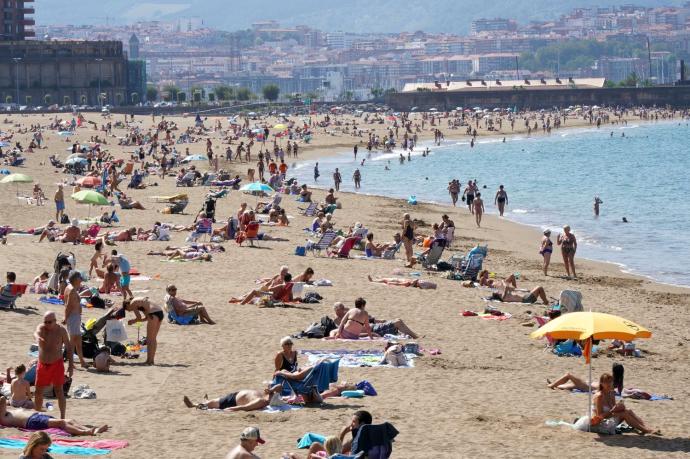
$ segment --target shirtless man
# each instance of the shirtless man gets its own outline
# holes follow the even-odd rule
[[[263,444],[266,442],[261,438],[259,429],[255,427],[249,427],[244,430],[240,436],[240,444],[231,450],[225,457],[225,459],[261,459],[252,452],[259,444]]]
[[[540,298],[545,306],[549,304],[544,288],[540,286],[538,286],[531,290],[528,294],[523,296],[521,295],[514,294],[515,287],[509,285],[505,285],[502,292],[496,292],[492,294],[492,298],[498,300],[505,302],[509,302],[531,304],[535,303]]]
[[[263,390],[241,390],[213,400],[205,400],[204,402],[194,403],[186,396],[183,397],[183,401],[188,408],[196,408],[201,410],[212,409],[217,409],[231,411],[254,411],[263,409],[270,404],[271,397],[275,393],[281,393],[283,385],[277,385]]]
[[[99,427],[90,428],[77,424],[74,420],[56,419],[47,415],[26,410],[13,410],[8,408],[6,398],[0,395],[0,425],[7,427],[13,427],[22,429],[37,430],[44,430],[50,428],[56,428],[61,429],[75,436],[92,436],[104,432],[108,430],[108,426],[104,425]]]
[[[35,385],[35,403],[37,411],[43,411],[43,395],[46,388],[52,386],[56,395],[61,415],[61,419],[65,419],[66,401],[63,386],[65,380],[62,347],[65,345],[68,364],[68,376],[72,376],[74,368],[73,357],[73,348],[65,328],[58,324],[55,312],[47,311],[43,317],[43,323],[37,326],[34,336],[39,348],[39,353]]]
[[[370,275],[368,275],[369,282],[376,283],[380,283],[388,285],[407,287],[412,287],[422,289],[437,289],[437,284],[433,282],[420,279],[392,278],[374,278]]]
[[[81,308],[79,291],[82,283],[81,274],[77,271],[72,271],[69,275],[68,279],[69,283],[64,292],[65,311],[65,316],[62,323],[66,326],[71,344],[76,351],[82,367],[87,368],[88,366],[83,356],[81,332]]]
[[[473,207],[477,226],[480,227],[482,216],[485,210],[483,201],[481,198],[481,193],[477,192],[475,197],[473,201]]]
[[[64,198],[63,184],[58,184],[58,188],[54,195],[54,200],[56,207],[55,221],[60,222],[62,217],[64,214],[65,205]]]
[[[58,239],[64,243],[76,243],[80,242],[81,235],[81,231],[78,225],[79,224],[77,219],[73,219],[70,226],[65,229],[63,235]]]
[[[272,300],[277,301],[288,302],[293,300],[291,288],[294,284],[292,281],[292,274],[286,273],[280,283],[274,286],[269,287],[265,290],[259,289],[253,291],[241,298],[230,298],[229,303],[249,304],[251,301],[265,293],[269,293]]]

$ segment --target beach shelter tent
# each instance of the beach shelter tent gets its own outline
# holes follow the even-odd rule
[[[16,187],[16,194],[18,197],[18,189],[19,183],[32,183],[33,179],[27,175],[18,173],[14,173],[6,176],[0,182],[1,183],[14,183]]]
[[[592,340],[613,339],[629,341],[639,338],[651,338],[652,334],[649,330],[636,323],[624,318],[610,314],[587,311],[569,313],[556,318],[530,334],[531,338],[536,339],[548,335],[554,339],[586,341],[584,352],[585,358],[589,368],[589,382],[590,388],[592,381],[591,356]],[[592,416],[592,395],[590,389],[588,401],[589,405],[588,412],[590,424]]]

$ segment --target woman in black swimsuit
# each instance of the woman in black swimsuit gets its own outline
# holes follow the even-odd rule
[[[293,350],[293,340],[289,337],[282,338],[280,343],[282,348],[281,352],[277,353],[275,359],[275,371],[286,371],[292,373],[298,372],[297,352]]]
[[[498,190],[495,196],[495,203],[499,210],[500,216],[503,217],[505,209],[505,207],[508,202],[508,198],[507,193],[504,189],[504,185],[500,185]]]
[[[146,334],[147,356],[146,365],[154,365],[155,354],[157,349],[157,336],[162,322],[164,318],[164,314],[160,306],[155,305],[150,302],[148,297],[136,297],[123,301],[123,310],[133,312],[136,318],[128,321],[129,326],[139,322],[147,322]]]
[[[571,270],[573,278],[577,278],[574,262],[574,258],[577,248],[577,242],[575,236],[571,231],[570,226],[566,225],[563,227],[564,233],[558,235],[557,242],[561,247],[562,255],[565,266],[567,277],[571,278]]]
[[[414,232],[414,225],[409,214],[405,213],[403,217],[402,226],[402,239],[405,250],[406,257],[407,261],[407,266],[410,267],[414,264],[413,254]]]

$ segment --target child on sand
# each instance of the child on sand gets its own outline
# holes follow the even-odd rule
[[[11,385],[11,396],[10,403],[12,407],[17,408],[34,409],[34,404],[31,398],[31,393],[30,384],[24,377],[26,373],[26,369],[25,365],[21,364],[15,368],[15,378]]]

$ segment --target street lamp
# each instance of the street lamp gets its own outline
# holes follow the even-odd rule
[[[19,107],[19,63],[22,59],[23,58],[16,57],[15,58],[11,58],[14,60],[16,69],[16,103]]]
[[[101,62],[104,60],[101,58],[97,58],[95,59],[98,63],[99,72],[98,87],[98,92],[97,96],[98,104],[99,108],[102,108],[101,89],[101,80],[102,76],[101,69]]]

